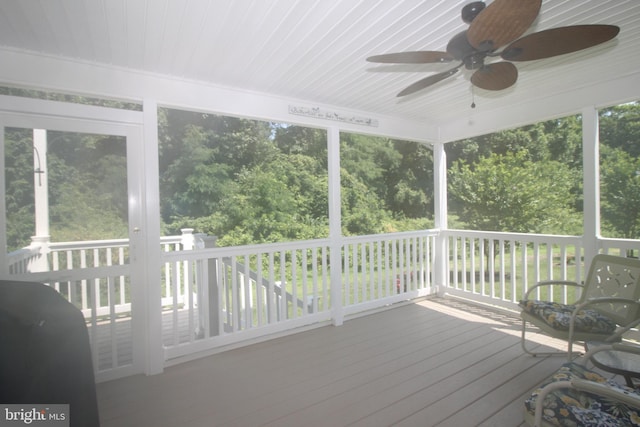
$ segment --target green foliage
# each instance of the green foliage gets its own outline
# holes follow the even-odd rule
[[[520,151],[516,153],[495,154],[482,158],[472,166],[459,161],[454,164],[450,172],[450,193],[460,201],[461,214],[470,228],[477,230],[521,232],[526,233],[563,233],[569,231],[572,224],[570,208],[574,197],[571,193],[571,172],[567,166],[556,161],[536,162],[528,159],[528,152]]]
[[[26,246],[30,243],[30,238],[34,233],[34,198],[33,187],[34,183],[33,164],[32,131],[21,129],[10,128],[5,130],[5,172],[6,190],[5,194],[8,250],[11,251]]]
[[[385,221],[389,218],[387,214],[381,206],[381,200],[375,195],[374,191],[370,188],[355,175],[349,171],[343,168],[341,172],[342,188],[341,192],[342,202],[342,233],[345,235],[359,235],[376,234],[382,232]]]
[[[347,197],[347,206],[343,197],[343,208],[349,216],[354,218],[372,219],[376,222],[370,225],[378,232],[385,232],[381,225],[393,216],[411,218],[433,218],[433,159],[431,150],[414,142],[398,141],[386,138],[365,136],[357,134],[343,133],[341,137],[341,165],[343,172],[350,174],[366,188],[367,197],[378,199],[372,209],[385,211],[380,213],[351,212],[351,207],[356,205],[353,197]],[[349,186],[354,185],[352,181],[343,177],[342,192],[348,193],[352,190]],[[346,228],[353,233],[357,227],[354,223]]]
[[[237,245],[328,237],[327,135],[326,130],[170,109],[158,110],[161,223],[166,234],[179,234],[181,227],[218,236],[218,245]],[[580,116],[572,116],[446,144],[449,173],[451,227],[517,232],[581,234],[582,136]],[[340,149],[343,234],[348,235],[373,234],[433,227],[433,158],[431,149],[416,143],[342,132]],[[51,232],[54,241],[100,239],[126,237],[128,216],[126,148],[122,137],[49,131],[48,165]],[[640,104],[632,103],[602,110],[600,114],[602,230],[614,237],[640,238]],[[7,221],[7,238],[10,250],[27,245],[34,230],[34,179],[31,129],[5,129],[5,162]],[[36,92],[20,95],[139,110],[138,105]],[[14,90],[0,88],[0,93],[16,94]]]
[[[49,203],[50,233],[52,241],[68,241],[121,238],[127,237],[127,189],[125,144],[122,138],[106,136],[48,131],[48,149],[46,154]],[[7,238],[9,251],[27,246],[35,232],[35,213],[34,186],[40,185],[40,177],[34,177],[34,163],[33,131],[29,129],[6,129],[5,134],[5,173],[7,184],[6,200],[7,210]],[[44,153],[35,152],[37,161],[45,161]]]
[[[606,234],[624,238],[640,238],[640,158],[635,157],[619,148],[608,148],[602,152],[601,171],[601,185],[603,197],[602,206],[603,230]]]
[[[640,103],[635,102],[612,107],[600,111],[600,143],[612,148],[619,148],[628,153],[631,157],[636,158],[640,157]]]

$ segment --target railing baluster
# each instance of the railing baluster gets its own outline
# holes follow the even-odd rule
[[[388,293],[383,286],[384,282],[383,276],[384,272],[382,261],[383,245],[384,240],[378,240],[375,245],[376,253],[375,267],[376,273],[377,294],[379,298],[384,296],[388,296]]]
[[[509,301],[516,302],[517,277],[516,254],[516,248],[518,243],[514,240],[512,240],[510,246],[510,253],[511,257],[510,262],[510,275],[511,273],[510,282],[511,286],[510,287],[510,296]]]
[[[118,366],[118,337],[117,324],[116,322],[117,316],[115,308],[115,305],[110,303],[109,306],[109,324],[111,343],[111,354],[112,366],[114,367]],[[115,301],[114,290],[114,285],[113,281],[111,277],[107,277],[106,280],[108,299],[110,301]]]
[[[258,253],[256,257],[256,270],[257,274],[256,285],[256,296],[257,320],[257,326],[263,326],[264,322],[264,313],[263,311],[265,307],[264,298],[264,289],[262,285],[263,274],[262,257],[263,253]]]
[[[309,304],[308,297],[308,255],[306,249],[301,249],[301,271],[302,303],[303,306],[302,313],[303,316],[309,314],[309,310],[308,305]]]
[[[318,310],[319,289],[318,288],[318,258],[317,260],[318,252],[318,248],[313,246],[311,255],[312,257],[312,309],[311,313],[316,313]]]
[[[323,292],[321,304],[322,303],[322,310],[329,310],[330,306],[329,295],[329,285],[328,281],[329,273],[328,268],[327,261],[329,254],[327,246],[323,244],[322,249],[322,292]]]
[[[358,269],[358,244],[354,243],[352,246],[352,271],[353,283],[352,287],[353,297],[353,303],[356,304],[360,302],[359,282]]]
[[[298,289],[297,283],[298,285],[297,274],[297,255],[296,257],[297,250],[293,249],[295,250],[291,250],[291,266],[292,272],[291,270],[292,282],[291,290],[292,300],[292,318],[298,318]]]
[[[241,312],[242,308],[239,296],[239,288],[237,270],[236,257],[231,255],[231,276],[230,274],[231,280],[230,284],[231,288],[231,302],[230,306],[232,311],[232,328],[233,332],[237,332],[242,329],[240,323],[241,319]]]
[[[506,266],[505,265],[505,258],[504,254],[505,250],[505,241],[502,239],[499,240],[500,275],[500,299],[504,299],[505,297],[506,282],[505,271]]]
[[[280,260],[279,258],[280,265],[280,280],[281,286],[280,290],[281,312],[280,321],[283,321],[289,318],[288,313],[288,306],[286,280],[286,253],[283,249],[280,253]]]
[[[244,308],[245,328],[248,329],[253,327],[253,295],[251,283],[250,272],[250,260],[249,255],[244,255],[244,271],[243,275],[241,279],[243,283],[244,290],[243,294]]]
[[[172,313],[173,323],[172,321],[173,340],[173,344],[177,346],[180,342],[179,337],[179,318],[178,314],[179,306],[179,302],[178,298],[179,294],[178,288],[179,284],[179,279],[180,271],[179,266],[183,263],[179,261],[172,263],[171,274],[172,280],[171,280],[173,296]]]
[[[270,323],[274,323],[278,320],[278,300],[275,294],[275,289],[274,285],[275,281],[274,260],[274,251],[269,251],[269,277],[268,292],[267,305],[269,320]]]

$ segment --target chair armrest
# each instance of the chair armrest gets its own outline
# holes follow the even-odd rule
[[[624,391],[615,389],[610,387],[605,384],[595,382],[582,379],[573,379],[569,381],[559,381],[551,383],[544,387],[539,393],[536,399],[535,416],[535,422],[534,426],[541,426],[544,401],[546,396],[551,392],[565,388],[571,388],[586,392],[592,393],[610,399],[621,402],[633,407],[640,408],[640,397]]]
[[[616,297],[602,297],[598,298],[592,298],[588,299],[582,303],[576,305],[575,314],[579,310],[589,305],[604,303],[614,303],[635,305],[640,306],[640,301],[630,299],[626,298]]]
[[[527,300],[530,293],[536,289],[545,286],[559,285],[564,286],[568,286],[579,287],[584,288],[584,285],[573,281],[559,280],[548,280],[546,281],[541,281],[537,283],[533,286],[527,290],[523,297],[524,300]]]
[[[579,390],[595,394],[622,402],[631,406],[638,408],[640,408],[640,398],[639,396],[625,391],[612,388],[602,383],[581,379],[574,379],[570,382],[572,386]]]

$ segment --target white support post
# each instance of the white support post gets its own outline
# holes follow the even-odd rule
[[[47,159],[47,129],[33,129],[33,164],[35,177],[34,178],[35,212],[35,237],[49,236],[49,217],[48,194]]]
[[[50,238],[49,219],[48,184],[47,157],[47,129],[33,129],[33,154],[34,186],[35,222],[35,234],[32,238],[32,245],[40,247],[41,251],[37,261],[30,265],[30,271],[49,271],[48,258]]]
[[[330,254],[331,302],[332,312],[332,323],[336,326],[342,325],[344,318],[343,308],[342,275],[342,258],[341,254],[342,244],[341,217],[341,190],[340,167],[340,132],[338,127],[331,127],[327,129],[328,161],[328,184],[329,224]]]
[[[164,364],[164,355],[162,337],[162,304],[160,224],[159,175],[158,128],[157,101],[145,99],[143,103],[143,139],[144,155],[142,160],[144,171],[144,220],[146,224],[143,261],[146,270],[144,274],[146,279],[144,316],[146,321],[145,328],[146,335],[145,346],[146,355],[145,360],[145,373],[149,375],[163,372]]]
[[[198,312],[198,323],[196,332],[196,336],[199,338],[214,336],[219,334],[219,306],[217,282],[217,259],[205,259],[197,261],[197,293],[196,297]],[[203,233],[194,234],[194,249],[199,249],[212,248],[216,247],[217,236],[209,236]]]
[[[181,229],[181,246],[182,246],[181,250],[190,250],[194,249],[195,241],[194,235],[193,233],[194,229],[192,228],[185,228]]]
[[[447,282],[447,262],[448,258],[446,237],[442,234],[448,227],[447,180],[447,175],[446,154],[443,143],[437,143],[433,145],[434,177],[434,207],[435,227],[440,230],[435,242],[434,267],[434,281],[433,285],[437,288],[439,294],[444,294]]]
[[[599,252],[600,226],[600,206],[599,151],[599,121],[598,112],[595,107],[583,108],[582,115],[583,169],[583,189],[584,194],[583,215],[583,234],[584,256],[584,265],[588,266],[593,258]]]

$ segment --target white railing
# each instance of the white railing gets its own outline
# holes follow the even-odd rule
[[[584,276],[582,238],[575,236],[542,235],[492,232],[480,232],[464,230],[448,230],[442,233],[446,239],[449,257],[446,278],[446,291],[451,294],[515,310],[517,303],[527,289],[541,280],[574,280],[580,282]],[[565,302],[573,296],[552,290],[549,298]]]
[[[90,269],[97,271],[96,279],[77,278],[71,273],[68,281],[53,281],[49,284],[78,307],[88,320],[91,316],[127,315],[131,313],[130,280],[126,273],[129,263],[129,239],[124,239],[69,242],[52,242],[34,241],[30,246],[11,253],[8,257],[10,274],[17,275],[33,272],[69,272]],[[163,251],[178,251],[194,249],[195,237],[192,229],[183,229],[181,235],[161,237]],[[163,286],[163,305],[172,305],[176,299],[180,304],[186,300],[185,287],[179,282],[176,286]],[[103,270],[115,266],[123,266],[118,270],[124,273],[106,281]],[[163,284],[170,283],[166,274],[163,278]],[[178,290],[177,296],[171,293]],[[53,274],[54,278],[61,274]]]
[[[446,240],[448,258],[445,289],[449,294],[517,311],[517,303],[528,288],[541,280],[569,280],[581,282],[586,276],[582,236],[543,235],[514,233],[486,232],[463,230],[448,230],[441,233]],[[640,253],[640,240],[598,238],[597,243],[599,252],[617,255],[638,257]],[[551,287],[547,293],[536,292],[535,297],[558,301],[564,303],[573,301],[577,295],[569,294],[566,287]]]
[[[169,358],[210,347],[257,335],[330,319],[331,296],[330,285],[329,245],[327,239],[277,244],[200,249],[163,253],[163,260],[171,285],[174,302],[170,307],[164,307],[170,311],[163,326],[164,344]],[[187,290],[185,303],[180,303],[177,299],[179,276]]]
[[[552,279],[581,281],[585,274],[583,241],[581,237],[453,230],[435,230],[272,244],[215,248],[215,238],[192,234],[192,230],[184,230],[181,236],[162,237],[162,278],[163,340],[166,360],[217,347],[313,324],[319,324],[398,302],[439,292],[515,310],[518,300],[529,287],[539,281]],[[98,325],[102,318],[108,320],[113,335],[119,326],[117,319],[127,319],[131,312],[128,239],[62,243],[52,243],[40,248],[30,247],[11,256],[15,268],[20,271],[36,265],[41,269],[43,259],[58,281],[50,284],[81,309],[91,324]],[[640,255],[640,240],[614,239],[598,239],[598,247],[601,252],[630,256]],[[536,295],[564,302],[574,297],[555,289],[550,295]],[[332,262],[340,267],[332,270]]]
[[[363,310],[370,307],[374,308],[382,303],[387,303],[426,295],[433,292],[433,274],[435,237],[439,234],[436,230],[421,232],[409,232],[344,238],[343,251],[343,264],[342,280],[343,302],[346,314]]]
[[[600,242],[601,251],[608,254],[621,256],[640,257],[640,240],[626,239],[602,238],[601,237]]]
[[[330,320],[336,315],[332,298],[339,297],[342,315],[349,315],[432,293],[434,245],[437,231],[425,231],[345,238],[336,248],[332,248],[329,240],[320,240],[261,245],[168,252],[162,257],[175,293],[181,276],[189,291],[187,300],[182,304],[176,299],[170,309],[170,320],[164,323],[166,358],[173,358],[251,337]],[[331,250],[340,251],[340,275],[337,291],[332,285]]]
[[[118,315],[131,312],[128,274],[123,274],[116,277],[110,282],[100,279],[56,281],[50,285],[81,309],[86,318],[93,316],[101,317],[114,313]],[[112,240],[49,243],[47,249],[47,267],[44,271],[54,272],[78,270],[83,270],[89,268],[100,269],[104,267],[123,266],[128,266],[128,239],[116,239]]]
[[[21,274],[31,271],[33,265],[42,255],[41,247],[33,245],[13,252],[8,255],[9,274]]]

